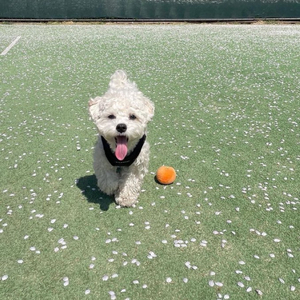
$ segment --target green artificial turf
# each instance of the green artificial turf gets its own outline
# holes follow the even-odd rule
[[[300,299],[300,285],[299,148],[300,63],[299,56],[300,26],[285,25],[102,25],[94,26],[0,25],[0,53],[19,35],[21,40],[5,55],[0,57],[0,159],[1,163],[0,212],[0,299],[182,299]],[[147,138],[151,146],[151,161],[138,203],[134,208],[119,209],[111,198],[98,191],[92,167],[92,155],[97,133],[87,111],[88,99],[106,92],[110,76],[117,69],[125,69],[143,93],[155,103],[156,110]],[[173,166],[177,172],[177,180],[170,186],[159,185],[154,179],[157,168],[163,164]]]

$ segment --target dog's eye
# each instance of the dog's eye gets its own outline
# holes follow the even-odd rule
[[[131,119],[129,120],[135,120],[137,118],[134,114],[130,114],[129,118]]]
[[[116,117],[112,114],[107,117],[110,119],[115,119]]]

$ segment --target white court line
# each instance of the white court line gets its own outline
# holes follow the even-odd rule
[[[0,54],[2,56],[6,55],[11,49],[12,48],[14,47],[17,42],[18,42],[21,37],[22,36],[18,36],[4,51]]]

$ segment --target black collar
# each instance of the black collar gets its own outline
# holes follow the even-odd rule
[[[107,141],[101,136],[102,141],[106,157],[112,166],[116,166],[120,167],[125,166],[127,167],[131,165],[136,159],[140,153],[145,141],[146,137],[146,135],[144,135],[139,141],[134,150],[121,161],[116,158],[115,155],[112,151]]]

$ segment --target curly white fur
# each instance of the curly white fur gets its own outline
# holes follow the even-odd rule
[[[94,156],[94,168],[99,188],[105,193],[109,195],[115,195],[115,199],[116,203],[122,206],[131,206],[137,201],[140,191],[143,179],[148,170],[149,156],[149,145],[146,140],[139,155],[133,163],[127,167],[117,167],[110,164],[105,154],[102,141],[101,136],[107,141],[112,152],[117,156],[121,150],[117,150],[117,141],[121,136],[127,140],[126,147],[128,155],[133,151],[140,140],[146,132],[147,123],[151,120],[154,114],[154,104],[139,91],[135,83],[128,80],[126,73],[122,70],[118,70],[112,75],[108,91],[101,97],[97,97],[89,101],[89,109],[90,115],[95,123],[99,133],[98,141],[95,147]]]

